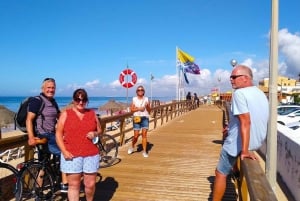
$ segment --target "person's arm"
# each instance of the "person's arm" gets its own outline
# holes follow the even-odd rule
[[[102,134],[102,130],[100,122],[98,117],[95,113],[96,125],[97,125],[96,130],[97,131],[92,131],[88,132],[87,136],[89,139],[93,139],[93,138],[97,137]]]
[[[250,117],[250,113],[239,114],[238,116],[240,123],[240,131],[242,147],[241,153],[241,157],[242,161],[244,158],[250,158],[254,160],[256,160],[257,159],[255,155],[249,151],[250,132],[250,128],[251,122]]]
[[[36,145],[36,139],[40,139],[36,137],[34,135],[34,126],[33,122],[35,121],[36,115],[35,113],[31,112],[27,112],[26,125],[26,127],[28,135],[28,143],[31,147],[32,146]]]
[[[63,133],[64,125],[67,117],[67,113],[68,112],[64,111],[60,114],[60,116],[57,123],[56,134],[56,142],[63,155],[65,159],[72,159],[73,157],[73,156],[66,148],[63,141]]]
[[[138,110],[134,103],[132,101],[130,108],[131,112],[137,112]]]
[[[145,107],[135,107],[137,106],[133,103],[135,102],[132,102],[131,105],[130,109],[132,113],[133,112],[144,111]]]
[[[146,102],[145,107],[148,113],[150,114],[151,111],[151,107],[149,102]]]
[[[97,134],[96,132],[97,136],[98,136],[103,133],[102,130],[101,125],[99,119],[97,115],[94,116],[96,116],[97,128]]]

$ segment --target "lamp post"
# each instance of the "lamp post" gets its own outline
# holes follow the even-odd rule
[[[220,83],[221,81],[221,77],[219,75],[218,79],[219,87],[219,100],[221,100],[221,87]]]
[[[237,60],[233,59],[230,61],[230,65],[231,64],[233,68],[238,64]]]
[[[150,93],[151,99],[150,98],[151,102],[151,107],[153,103],[153,102],[152,98],[153,100],[152,93],[152,83],[154,79],[154,77],[152,73],[150,75],[150,89],[151,95]]]
[[[282,93],[283,89],[282,86],[283,82],[282,81],[282,76],[280,79],[280,103],[282,103],[282,99],[283,97]]]

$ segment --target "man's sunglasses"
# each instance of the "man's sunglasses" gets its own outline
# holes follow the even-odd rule
[[[45,78],[43,82],[48,81],[56,82],[55,81],[55,79],[53,78]]]
[[[231,74],[230,79],[234,79],[233,80],[239,77],[244,76],[246,75],[232,75]]]

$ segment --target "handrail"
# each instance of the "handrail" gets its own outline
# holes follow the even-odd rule
[[[168,104],[164,104],[153,107],[151,113],[151,118],[150,122],[154,122],[154,130],[157,126],[157,122],[160,118],[161,124],[162,126],[164,122],[168,122],[169,118],[172,119],[177,116],[178,116],[185,112],[189,111],[188,108],[189,103],[186,101],[175,101],[173,102]],[[125,123],[127,118],[131,118],[132,117],[132,113],[131,112],[127,112],[120,115],[104,117],[104,118],[99,117],[99,118],[101,125],[102,130],[104,131],[106,130],[106,126],[107,124],[115,121],[120,121],[119,132],[113,135],[116,139],[116,137],[120,137],[119,143],[121,147],[124,144],[125,134],[134,129],[131,127],[127,129],[125,129],[126,123]]]
[[[180,115],[184,113],[189,111],[188,106],[188,101],[173,101],[172,103],[159,105],[152,108],[151,117],[151,122],[154,122],[154,130],[157,126],[157,122],[160,118],[161,122],[161,126],[164,122],[168,122],[168,120]],[[103,117],[103,118],[99,117],[101,126],[104,133],[105,132],[107,124],[112,122],[119,121],[120,123],[119,132],[113,135],[113,137],[120,137],[119,144],[121,147],[124,143],[125,135],[134,129],[132,127],[125,129],[125,124],[126,126],[125,120],[132,117],[132,112],[128,112],[120,115]],[[27,142],[28,138],[27,134],[24,133],[24,135],[9,137],[0,139],[0,152],[2,151],[20,146],[25,146],[25,160],[32,159],[34,154],[33,149],[29,146]]]
[[[259,164],[257,160],[253,160],[247,158],[241,161],[239,157],[240,167],[240,179],[238,187],[239,192],[241,200],[244,201],[253,200],[272,201],[276,201],[278,200],[268,181],[264,172]]]

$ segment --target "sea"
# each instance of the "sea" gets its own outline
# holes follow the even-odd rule
[[[98,113],[98,108],[106,103],[110,100],[114,100],[117,102],[121,102],[130,104],[132,100],[132,97],[89,97],[89,101],[87,107],[93,109]],[[17,112],[21,102],[27,97],[23,96],[0,96],[0,105],[2,105],[14,112]],[[55,99],[59,106],[59,108],[63,108],[70,104],[72,101],[72,97],[55,97]],[[174,97],[152,97],[152,100],[158,100],[161,102],[169,102],[175,99]]]

